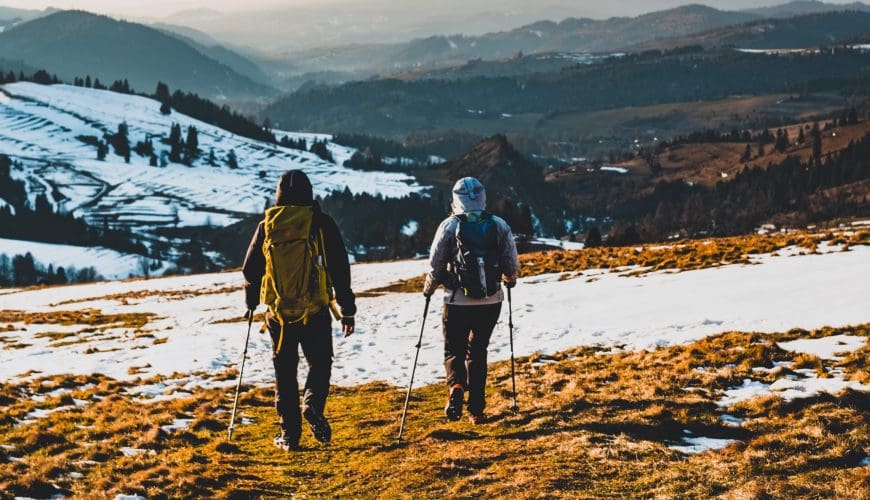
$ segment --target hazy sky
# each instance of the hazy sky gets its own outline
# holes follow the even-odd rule
[[[50,6],[67,9],[75,8],[102,13],[137,16],[162,17],[182,10],[202,8],[224,11],[243,11],[280,6],[286,7],[335,3],[366,4],[368,0],[0,0],[2,6],[36,9],[42,9]],[[709,5],[722,9],[740,9],[785,3],[789,0],[721,0],[717,1],[677,0],[624,0],[620,2],[602,2],[598,0],[543,0],[543,4],[556,5],[579,10],[588,10],[590,15],[632,15],[695,2]],[[845,3],[853,0],[828,0],[828,3]],[[479,0],[468,0],[468,4],[484,3]],[[390,0],[400,4],[406,0]],[[437,1],[433,6],[433,10],[437,10]],[[390,3],[381,1],[375,3]]]

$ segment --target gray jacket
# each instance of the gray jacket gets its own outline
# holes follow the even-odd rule
[[[447,288],[451,282],[448,272],[448,264],[453,262],[458,250],[455,233],[460,220],[456,216],[450,216],[439,225],[430,250],[430,260],[431,270],[427,277],[426,290],[432,290],[440,284],[445,284],[444,302],[448,304],[455,305],[481,305],[499,303],[504,300],[504,293],[501,287],[497,293],[489,297],[479,299],[469,298],[461,291],[455,291]],[[515,281],[519,273],[518,255],[515,240],[510,227],[503,219],[493,215],[492,219],[497,225],[498,232],[499,264],[506,280]],[[454,204],[454,211],[458,208]]]

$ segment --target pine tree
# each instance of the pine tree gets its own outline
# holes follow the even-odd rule
[[[182,159],[183,144],[181,139],[182,133],[180,125],[176,123],[174,123],[171,128],[170,134],[168,142],[170,146],[169,161],[175,163],[180,163]]]
[[[239,168],[238,160],[234,150],[231,149],[228,154],[227,157],[227,164],[231,169],[235,169]]]
[[[801,145],[805,144],[806,140],[804,129],[802,126],[799,130],[799,131],[797,139],[797,143]]]
[[[821,156],[822,152],[822,136],[821,132],[819,128],[818,122],[814,122],[811,133],[812,143],[812,157],[814,160],[816,165],[820,165]]]
[[[592,226],[587,233],[585,240],[584,246],[588,248],[598,247],[602,245],[602,239],[600,231],[597,226]]]
[[[9,257],[5,254],[0,254],[0,287],[7,287],[13,284],[12,278],[12,274],[11,263]]]
[[[85,81],[85,87],[88,88],[92,88],[92,81],[90,75],[87,75]]]
[[[28,252],[24,255],[16,255],[12,260],[12,264],[13,284],[16,286],[28,286],[36,283],[36,272],[35,263],[32,254]]]
[[[187,165],[191,165],[199,153],[198,144],[198,137],[197,128],[190,126],[187,132],[187,137],[184,149],[184,160]]]
[[[131,150],[128,137],[128,126],[125,121],[118,125],[117,133],[113,136],[111,138],[116,154],[124,158],[126,163],[130,163],[131,154]]]
[[[55,280],[57,284],[64,284],[68,283],[68,279],[64,267],[60,266],[57,268]]]
[[[752,157],[752,152],[750,144],[747,144],[744,151],[743,155],[741,157],[740,161],[745,163],[746,162],[750,161]]]
[[[161,103],[160,112],[165,115],[171,114],[171,97],[169,89],[167,85],[162,82],[158,82],[157,87],[155,93],[155,99]]]

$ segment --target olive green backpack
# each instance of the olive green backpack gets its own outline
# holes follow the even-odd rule
[[[315,209],[310,206],[276,206],[266,210],[264,222],[265,237],[263,247],[266,265],[261,287],[261,302],[267,305],[271,316],[279,322],[281,329],[275,351],[280,352],[283,341],[285,323],[300,323],[307,324],[310,317],[330,304],[332,287],[328,275],[322,231],[314,225]]]

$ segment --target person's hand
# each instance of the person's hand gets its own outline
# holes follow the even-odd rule
[[[432,277],[431,274],[426,276],[426,278],[423,290],[423,294],[427,299],[431,297],[434,293],[437,288],[438,284]]]
[[[346,316],[341,319],[342,331],[344,333],[344,337],[346,338],[353,334],[355,330],[355,320],[353,316]]]
[[[509,289],[511,289],[515,287],[517,282],[515,278],[505,278],[503,281],[505,287]]]

